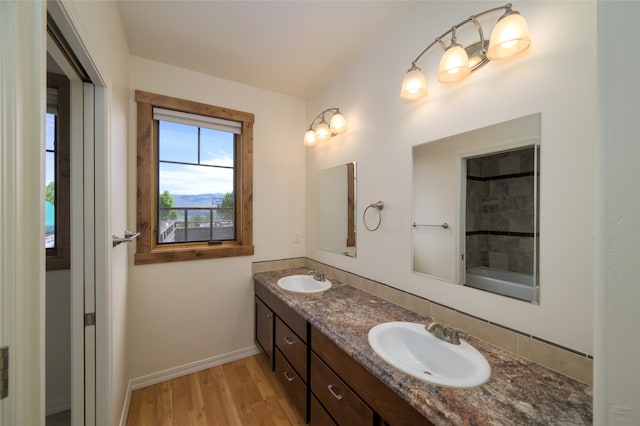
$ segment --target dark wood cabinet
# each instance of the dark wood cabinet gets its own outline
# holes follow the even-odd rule
[[[349,386],[368,407],[376,413],[373,424],[385,423],[392,426],[396,425],[429,426],[433,424],[365,368],[336,345],[331,339],[315,328],[311,326],[312,372],[312,392],[313,388],[315,370],[313,366],[314,355],[323,362],[345,383]],[[325,405],[332,417],[337,420],[332,411]]]
[[[307,385],[298,374],[296,371],[279,350],[276,349],[275,354],[275,375],[278,380],[287,394],[291,403],[306,420],[307,404]]]
[[[278,317],[276,318],[275,335],[276,346],[289,362],[300,376],[306,383],[307,379],[307,346],[304,340],[299,337]]]
[[[274,315],[270,308],[257,297],[255,299],[255,340],[258,346],[266,357],[272,371],[274,367],[274,359],[273,355],[274,343]]]
[[[328,426],[337,425],[350,426],[409,425],[416,426],[433,424],[361,365],[338,347],[331,339],[310,325],[307,321],[264,286],[255,281],[256,342],[271,364],[273,370],[292,403],[310,426]]]
[[[373,425],[374,419],[374,413],[346,383],[313,352],[311,354],[311,391],[317,398],[334,420],[340,425],[363,426],[369,426]]]
[[[309,426],[337,426],[337,425],[326,411],[319,402],[315,396],[311,393],[310,402],[310,417]]]

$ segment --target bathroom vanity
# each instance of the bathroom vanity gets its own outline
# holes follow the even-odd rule
[[[466,389],[454,389],[428,384],[396,370],[377,356],[368,344],[367,335],[372,327],[383,322],[398,321],[428,323],[429,319],[333,279],[331,289],[316,293],[294,293],[279,288],[276,283],[280,277],[307,273],[306,269],[255,273],[255,321],[256,341],[293,404],[310,425],[384,425],[521,424],[592,424],[592,391],[591,387],[471,337],[465,339],[483,354],[491,366],[492,375],[484,385]]]

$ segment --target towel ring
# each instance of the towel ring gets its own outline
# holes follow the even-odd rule
[[[381,223],[381,211],[382,211],[384,207],[384,203],[382,201],[378,201],[378,202],[368,205],[365,209],[363,213],[363,223],[366,229],[370,231],[375,231],[380,227]],[[377,225],[373,228],[371,228],[367,225],[366,220],[366,214],[368,209],[374,207],[378,213],[378,221]]]

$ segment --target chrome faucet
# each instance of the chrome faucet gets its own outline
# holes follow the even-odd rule
[[[311,270],[306,274],[309,275],[313,275],[313,278],[318,281],[324,282],[325,280],[325,274],[321,272],[312,270]]]
[[[446,342],[456,345],[460,345],[460,334],[464,337],[468,336],[468,332],[465,330],[448,326],[443,324],[436,321],[434,321],[425,327],[427,331],[436,337]]]

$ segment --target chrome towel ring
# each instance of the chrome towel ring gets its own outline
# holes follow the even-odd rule
[[[384,205],[383,201],[378,201],[378,202],[370,204],[366,207],[363,213],[363,223],[366,229],[370,231],[375,231],[380,227],[381,223],[381,211],[383,210],[384,206]],[[373,228],[371,228],[367,225],[366,220],[366,214],[368,209],[374,207],[378,213],[378,221],[377,225]]]

